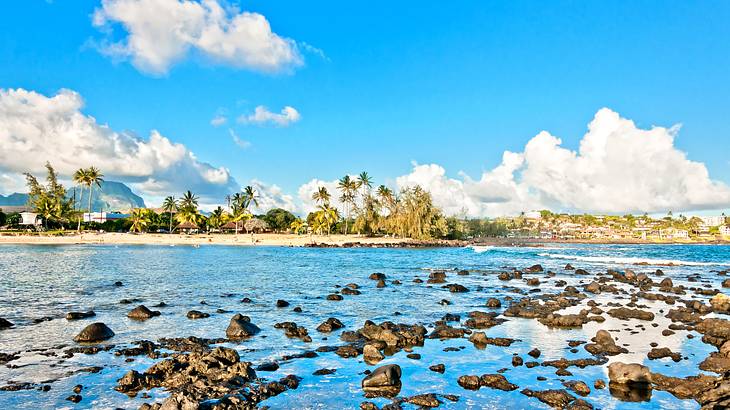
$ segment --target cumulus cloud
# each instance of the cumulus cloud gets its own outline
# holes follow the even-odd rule
[[[254,206],[254,211],[258,213],[262,213],[274,208],[281,208],[289,211],[293,213],[298,213],[300,207],[296,204],[295,199],[292,195],[286,194],[280,187],[275,184],[267,184],[261,181],[253,179],[250,184],[255,190],[258,196],[258,206]]]
[[[243,115],[238,118],[239,123],[264,125],[267,124],[273,124],[278,126],[285,127],[292,123],[298,122],[301,118],[300,113],[294,108],[290,106],[285,106],[280,113],[274,113],[268,110],[265,106],[260,105],[255,108],[254,113],[247,115]]]
[[[312,196],[320,187],[324,187],[327,189],[331,196],[330,204],[338,209],[343,210],[345,205],[339,200],[340,193],[338,190],[338,180],[326,181],[315,178],[300,186],[297,193],[301,206],[301,211],[305,214],[316,210],[318,205],[312,198]]]
[[[234,7],[223,7],[218,0],[103,0],[101,7],[97,8],[93,16],[93,25],[110,35],[117,24],[122,27],[126,35],[121,41],[107,42],[101,48],[103,52],[117,58],[128,58],[137,69],[157,76],[166,73],[173,64],[184,59],[192,51],[216,63],[233,67],[266,72],[276,72],[293,68],[303,63],[302,57],[295,42],[273,32],[267,19],[259,13],[240,11]]]
[[[225,124],[227,121],[227,117],[226,117],[222,115],[216,115],[212,120],[211,118],[210,124],[215,127],[218,127]]]
[[[705,165],[688,159],[686,154],[674,147],[674,140],[679,131],[679,126],[642,129],[610,109],[604,108],[597,112],[581,142],[578,152],[562,147],[560,139],[544,131],[532,138],[521,153],[505,152],[501,164],[475,180],[464,174],[457,178],[448,178],[444,168],[435,164],[414,166],[412,173],[396,178],[398,188],[418,184],[431,191],[435,202],[448,213],[457,214],[463,211],[472,216],[495,216],[542,208],[558,211],[611,213],[684,211],[727,208],[730,204],[730,186],[711,179]]]
[[[153,197],[159,197],[189,189],[204,198],[220,198],[239,186],[226,168],[213,166],[200,160],[183,144],[173,142],[153,129],[146,140],[127,133],[113,130],[106,125],[97,123],[96,119],[81,112],[83,100],[79,94],[70,90],[62,90],[50,97],[35,92],[22,89],[0,89],[0,173],[20,173],[24,172],[43,173],[45,161],[50,161],[61,175],[69,176],[78,168],[93,165],[99,167],[108,179],[126,181],[141,194]]]

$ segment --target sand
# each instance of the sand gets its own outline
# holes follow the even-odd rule
[[[185,245],[225,245],[248,246],[295,246],[300,247],[312,243],[338,245],[350,242],[370,243],[400,243],[407,242],[407,239],[388,238],[380,237],[373,238],[357,235],[312,235],[275,234],[269,233],[252,235],[248,234],[198,234],[194,235],[176,234],[163,234],[147,233],[143,234],[121,233],[83,233],[60,236],[43,235],[9,234],[0,235],[0,244],[50,244],[54,245],[73,244],[104,244]]]

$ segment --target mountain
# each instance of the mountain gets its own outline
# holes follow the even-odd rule
[[[146,207],[143,198],[137,195],[124,183],[111,181],[105,181],[101,183],[101,188],[94,185],[92,203],[92,207],[95,212],[104,211],[125,211],[131,208]],[[88,206],[88,188],[68,188],[67,197],[73,199],[75,194],[77,209],[86,209]],[[28,194],[22,193],[15,193],[7,196],[0,195],[0,207],[5,206],[22,206],[27,204],[28,198]]]

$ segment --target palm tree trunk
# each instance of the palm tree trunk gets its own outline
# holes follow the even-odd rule
[[[92,198],[92,194],[93,186],[91,183],[89,186],[89,200],[88,202],[89,222],[93,221],[92,220],[91,210]]]
[[[169,230],[168,234],[172,234],[172,211],[171,209],[169,213],[170,217],[169,226]]]

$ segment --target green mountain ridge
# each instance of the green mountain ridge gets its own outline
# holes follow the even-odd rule
[[[134,193],[128,186],[121,182],[109,181],[105,181],[101,183],[101,188],[94,185],[92,201],[92,207],[95,212],[103,211],[107,212],[114,211],[125,211],[131,208],[135,208],[146,207],[143,198]],[[77,209],[88,209],[88,189],[85,187],[68,188],[67,197],[71,199],[75,197]],[[6,196],[0,195],[0,209],[3,206],[22,206],[27,204],[28,200],[28,193],[14,193]]]

